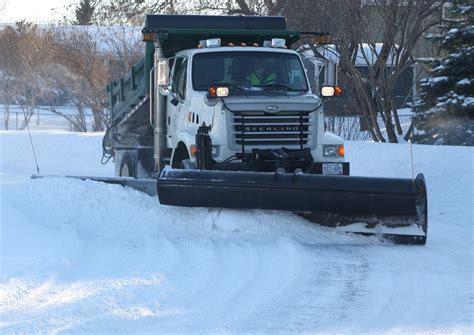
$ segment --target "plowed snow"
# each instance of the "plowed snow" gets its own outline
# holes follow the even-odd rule
[[[352,236],[311,224],[292,214],[277,211],[213,210],[161,206],[156,198],[120,186],[59,178],[32,180],[28,178],[35,170],[27,135],[23,132],[0,132],[1,277],[0,282],[0,332],[5,333],[256,333],[420,333],[470,333],[474,332],[473,251],[474,148],[414,146],[415,172],[424,172],[427,181],[429,197],[429,233],[427,245],[423,247],[393,246],[375,239]],[[113,165],[99,165],[101,135],[38,132],[33,134],[42,174],[113,175]],[[409,146],[349,141],[346,152],[354,175],[411,177]]]

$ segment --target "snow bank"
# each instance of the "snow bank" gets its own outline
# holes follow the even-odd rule
[[[104,133],[79,133],[55,131],[32,131],[31,134],[39,165],[41,174],[67,174],[98,175],[102,176],[113,175],[114,171],[113,164],[105,165],[101,164],[102,151],[101,142]],[[36,173],[36,167],[32,148],[27,131],[0,131],[0,171],[11,173],[23,173],[32,174]]]
[[[424,247],[409,247],[386,245],[375,239],[351,236],[311,224],[292,214],[275,211],[202,209],[161,206],[156,199],[136,191],[115,185],[59,178],[32,180],[27,178],[35,169],[28,137],[25,132],[0,132],[1,275],[0,280],[0,332],[5,333],[131,333],[216,333],[392,333],[468,333],[473,331],[472,251],[473,221],[473,148],[413,145],[414,171],[425,173],[428,186],[430,223],[428,245]],[[112,164],[101,166],[101,134],[84,134],[33,132],[33,136],[42,174],[113,175]],[[346,151],[353,175],[411,177],[410,145],[348,142]]]

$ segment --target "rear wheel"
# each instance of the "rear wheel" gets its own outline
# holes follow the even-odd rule
[[[119,172],[119,176],[126,177],[131,177],[136,178],[137,176],[137,153],[133,151],[128,151],[123,154]]]

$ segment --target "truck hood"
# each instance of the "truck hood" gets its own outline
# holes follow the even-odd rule
[[[279,96],[275,97],[269,96],[262,97],[250,96],[229,97],[223,98],[223,104],[230,112],[255,111],[259,111],[268,113],[287,112],[310,112],[315,110],[320,106],[321,101],[317,96],[307,94],[309,95],[289,96]]]

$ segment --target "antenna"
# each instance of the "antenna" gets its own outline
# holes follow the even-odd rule
[[[29,121],[27,118],[25,111],[23,109],[23,112],[27,129],[33,153],[36,166],[37,173],[40,174],[40,172],[39,168],[36,154],[33,142],[30,131],[29,126]]]

